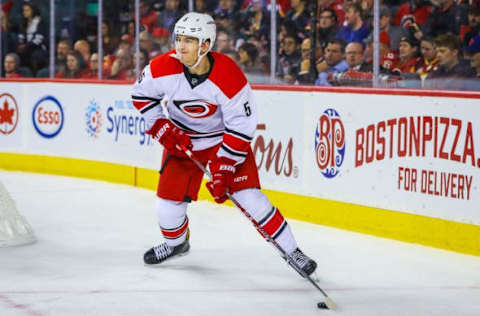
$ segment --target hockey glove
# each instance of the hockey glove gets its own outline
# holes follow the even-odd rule
[[[226,201],[228,198],[226,195],[229,189],[233,184],[233,179],[235,172],[236,168],[234,166],[235,161],[225,157],[220,157],[215,160],[211,162],[209,166],[212,177],[211,181],[207,182],[206,186],[210,193],[214,198],[216,202],[220,204]]]
[[[151,136],[159,141],[169,153],[173,155],[178,157],[183,158],[187,157],[185,153],[175,145],[182,145],[189,149],[193,147],[192,143],[189,137],[180,129],[174,125],[167,119],[161,118],[162,119],[157,119],[153,126],[146,133],[151,135]]]

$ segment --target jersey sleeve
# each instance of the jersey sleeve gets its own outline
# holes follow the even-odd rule
[[[135,83],[132,90],[132,102],[136,109],[144,116],[146,123],[146,129],[149,130],[158,118],[166,118],[166,115],[164,114],[161,102],[165,95],[158,83],[153,77],[149,63],[144,69],[138,79]]]
[[[217,153],[217,157],[226,157],[235,161],[235,165],[239,165],[245,161],[254,134],[256,129],[257,121],[257,114],[256,105],[250,85],[246,83],[243,88],[225,103],[221,107],[224,120],[225,130],[222,143]]]

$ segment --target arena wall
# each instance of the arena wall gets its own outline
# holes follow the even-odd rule
[[[263,187],[268,195],[287,217],[324,225],[476,255],[480,254],[480,93],[369,89],[266,86],[254,86],[259,112],[257,133],[252,143]],[[145,123],[130,102],[130,84],[123,83],[17,80],[0,82],[0,168],[91,178],[155,189],[163,149],[145,134]],[[200,199],[211,199],[202,185]]]

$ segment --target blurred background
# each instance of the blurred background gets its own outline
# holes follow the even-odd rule
[[[1,0],[1,73],[3,78],[53,78],[133,81],[141,70],[152,58],[173,49],[172,33],[175,22],[185,13],[192,10],[211,14],[217,23],[217,37],[214,50],[227,54],[243,69],[251,83],[286,85],[347,86],[452,90],[480,90],[480,2],[473,0],[383,0],[376,3],[372,0],[242,0],[100,0]]]

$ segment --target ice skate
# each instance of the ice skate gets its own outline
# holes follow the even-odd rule
[[[153,247],[144,254],[144,263],[147,265],[153,265],[162,263],[162,262],[171,258],[186,255],[190,248],[189,241],[189,232],[188,230],[186,239],[183,243],[177,246],[171,247],[164,243]]]
[[[315,271],[317,267],[317,263],[306,255],[298,248],[297,248],[290,254],[289,258],[295,262],[296,266],[291,263],[291,261],[287,259],[286,259],[289,264],[295,269],[297,270],[297,265],[306,275],[310,276]]]

